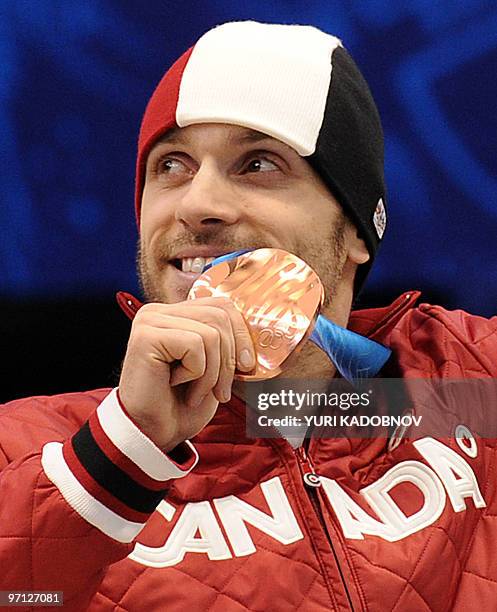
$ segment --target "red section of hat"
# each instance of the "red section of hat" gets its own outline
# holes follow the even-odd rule
[[[176,125],[176,111],[178,102],[181,80],[186,66],[193,50],[193,46],[185,52],[171,67],[162,78],[149,101],[142,120],[139,137],[135,184],[135,206],[137,222],[139,226],[141,200],[147,156],[155,140],[166,131]]]

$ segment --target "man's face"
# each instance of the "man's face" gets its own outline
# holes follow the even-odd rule
[[[345,218],[339,205],[307,162],[288,146],[273,138],[249,129],[223,124],[200,124],[170,131],[154,147],[148,156],[141,212],[139,255],[139,271],[146,300],[172,303],[184,301],[206,258],[241,249],[269,247],[279,248],[292,252],[308,263],[319,275],[325,288],[327,300],[338,290],[349,255],[349,238],[357,234]]]

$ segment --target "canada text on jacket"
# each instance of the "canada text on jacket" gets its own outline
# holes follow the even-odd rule
[[[391,542],[403,539],[436,522],[445,508],[448,496],[454,512],[465,511],[467,499],[472,499],[475,507],[482,508],[486,506],[473,470],[466,459],[444,444],[429,436],[412,443],[428,464],[415,460],[403,461],[393,466],[378,480],[362,489],[360,493],[372,512],[367,512],[353,500],[338,482],[320,475],[320,483],[347,539],[362,539],[366,536],[375,536]],[[248,555],[256,553],[256,548],[247,528],[248,523],[283,544],[288,545],[304,537],[279,477],[275,477],[259,485],[270,510],[269,515],[233,495],[206,501],[187,503],[164,544],[157,548],[138,543],[129,557],[140,564],[156,568],[172,566],[181,562],[187,553],[203,554],[213,561]],[[412,514],[406,515],[388,492],[401,483],[410,483],[418,489],[424,500],[421,508]],[[163,500],[156,509],[167,522],[171,522],[178,509]],[[462,451],[473,460],[477,455],[476,441],[472,439],[472,446],[459,445]],[[223,529],[230,545],[223,534]]]

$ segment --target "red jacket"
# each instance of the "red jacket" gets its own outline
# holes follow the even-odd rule
[[[167,458],[139,431],[119,405],[116,393],[108,390],[23,399],[6,404],[1,410],[0,495],[0,590],[63,590],[66,610],[131,610],[288,611],[349,610],[390,611],[497,610],[497,520],[496,439],[442,440],[427,438],[421,441],[374,439],[312,439],[306,453],[279,439],[248,439],[245,435],[244,405],[237,399],[219,409],[212,422],[192,441],[201,459],[188,476],[181,478],[195,464],[195,453],[186,443]],[[402,295],[390,308],[353,312],[350,327],[393,348],[398,373],[404,377],[497,377],[497,316],[489,320],[428,305],[413,308],[417,293]],[[305,475],[315,470],[320,480]]]

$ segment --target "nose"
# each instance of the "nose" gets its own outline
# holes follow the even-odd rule
[[[239,221],[240,212],[235,195],[229,184],[229,178],[222,175],[220,171],[210,165],[201,166],[198,170],[186,188],[186,192],[177,205],[175,216],[176,220],[195,231],[201,231],[215,226],[232,225]]]

